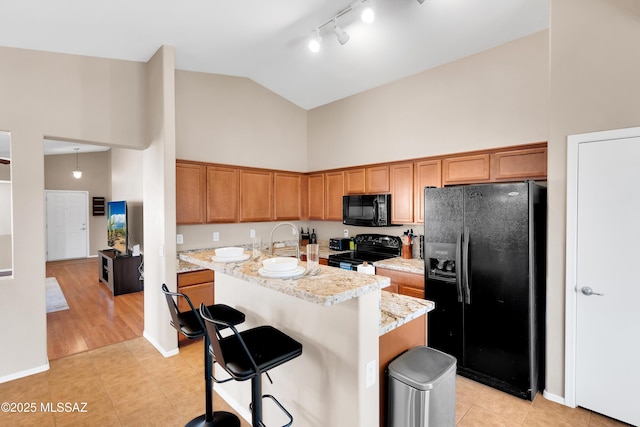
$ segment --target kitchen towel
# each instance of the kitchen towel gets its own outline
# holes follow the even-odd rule
[[[50,277],[45,279],[46,291],[46,312],[48,313],[65,310],[69,309],[66,299],[55,277]]]

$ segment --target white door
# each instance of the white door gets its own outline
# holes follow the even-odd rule
[[[634,425],[640,425],[640,407],[637,401],[640,382],[640,278],[638,266],[640,262],[640,137],[622,138],[583,142],[577,145],[577,179],[576,231],[574,243],[567,241],[567,245],[575,245],[575,282],[566,284],[574,292],[575,304],[575,404]]]
[[[87,240],[88,208],[88,193],[81,191],[46,191],[46,214],[47,244],[47,261],[80,258],[87,258],[88,246]]]

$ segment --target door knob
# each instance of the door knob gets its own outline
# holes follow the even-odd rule
[[[588,287],[582,287],[581,290],[582,294],[586,295],[584,296],[589,296],[594,295],[601,296],[605,295],[602,293],[598,293],[593,291],[592,288]]]

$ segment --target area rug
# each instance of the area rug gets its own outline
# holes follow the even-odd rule
[[[69,309],[66,299],[55,277],[50,277],[45,279],[46,291],[46,312],[49,313]]]

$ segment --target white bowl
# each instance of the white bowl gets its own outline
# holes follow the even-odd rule
[[[216,256],[219,257],[227,257],[225,258],[239,257],[243,255],[244,251],[244,249],[240,247],[225,247],[221,248],[215,249]]]
[[[268,258],[263,261],[263,266],[266,271],[275,272],[287,271],[291,271],[295,269],[298,265],[298,259],[291,257],[277,257],[273,258]]]

